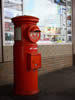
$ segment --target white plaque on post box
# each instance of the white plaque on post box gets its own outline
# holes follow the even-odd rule
[[[15,30],[14,39],[17,40],[21,40],[21,28],[19,27],[18,26]]]

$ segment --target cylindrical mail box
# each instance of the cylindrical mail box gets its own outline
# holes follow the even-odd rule
[[[16,17],[12,19],[12,21],[14,24],[14,45],[13,49],[14,53],[13,52],[14,56],[14,91],[16,95],[33,95],[39,92],[38,85],[38,68],[42,67],[41,66],[41,56],[38,52],[38,47],[36,42],[40,39],[40,30],[38,26],[36,25],[39,20],[38,18],[30,16],[18,16],[20,17]]]

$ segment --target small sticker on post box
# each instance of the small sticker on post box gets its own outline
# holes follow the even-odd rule
[[[37,69],[41,67],[41,54],[27,54],[27,65],[28,69]]]

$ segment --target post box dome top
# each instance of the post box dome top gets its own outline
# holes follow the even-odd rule
[[[12,18],[12,22],[14,23],[19,22],[32,22],[37,23],[39,20],[39,18],[31,16],[23,15],[25,16],[19,16]]]

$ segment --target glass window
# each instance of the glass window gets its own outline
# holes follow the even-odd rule
[[[21,14],[25,15],[29,15],[38,17],[40,19],[38,25],[40,27],[41,31],[41,37],[39,42],[37,43],[62,43],[71,42],[72,40],[72,1],[70,0],[4,0],[4,42],[5,46],[7,44],[13,44],[14,32],[14,27],[11,21],[11,18],[16,16],[23,15]]]
[[[10,45],[8,44],[12,45],[14,41],[14,26],[11,20],[11,18],[22,15],[23,13],[23,0],[4,0],[3,5],[4,5],[3,9],[4,7],[4,45]]]
[[[42,43],[48,42],[46,43],[62,43],[71,42],[72,40],[72,1],[70,0],[24,0],[24,3],[23,14],[35,16],[39,18],[40,19],[38,25],[40,27],[41,31],[41,37],[39,43],[43,42]]]
[[[67,0],[66,4],[67,6],[66,5],[67,11],[67,15],[66,13],[67,21],[67,41],[72,41],[72,1],[71,0]]]

